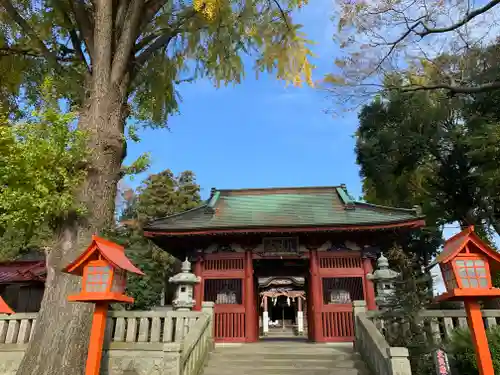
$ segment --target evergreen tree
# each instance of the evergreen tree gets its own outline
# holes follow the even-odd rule
[[[165,281],[179,269],[178,261],[169,254],[155,245],[144,237],[142,227],[148,221],[188,210],[200,204],[200,188],[196,181],[194,173],[190,171],[185,171],[176,176],[168,169],[157,174],[153,174],[146,178],[136,192],[129,190],[124,192],[125,203],[120,218],[121,225],[109,234],[111,238],[125,247],[128,257],[147,275],[143,276],[130,275],[127,284],[127,292],[136,299],[134,304],[126,307],[133,309],[148,309],[159,304],[163,293],[167,293],[166,300],[170,298],[173,291]]]
[[[436,349],[432,342],[428,341],[427,330],[424,320],[419,317],[420,312],[426,308],[431,301],[432,296],[431,283],[429,283],[429,274],[423,270],[416,256],[410,255],[395,245],[387,254],[392,269],[400,273],[400,277],[395,283],[395,290],[393,295],[388,298],[388,305],[392,307],[380,313],[385,325],[385,336],[390,346],[408,347],[409,357],[413,375],[428,375],[434,371],[432,356],[432,352]]]

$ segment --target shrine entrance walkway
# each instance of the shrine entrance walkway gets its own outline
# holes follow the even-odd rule
[[[254,275],[257,282],[257,311],[259,318],[259,336],[272,338],[301,336],[307,336],[307,301],[306,284],[309,267],[308,259],[261,259],[254,262]]]
[[[296,338],[285,339],[267,338],[256,343],[242,344],[218,344],[212,353],[202,375],[232,375],[236,373],[244,375],[296,375],[300,374],[315,375],[369,375],[367,368],[359,355],[353,349],[352,343],[319,344],[309,343],[304,339]]]

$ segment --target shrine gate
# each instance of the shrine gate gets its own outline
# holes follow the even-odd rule
[[[345,185],[335,187],[319,187],[223,190],[212,189],[210,198],[197,208],[152,222],[145,230],[145,234],[159,246],[180,259],[188,256],[194,265],[194,273],[203,280],[195,289],[196,308],[201,309],[201,301],[213,301],[215,305],[214,338],[220,342],[254,342],[277,331],[293,330],[295,335],[306,335],[313,342],[335,342],[350,341],[354,339],[352,304],[353,300],[366,300],[369,309],[375,309],[375,293],[372,283],[365,278],[372,270],[373,262],[379,252],[393,245],[403,233],[425,225],[419,210],[383,207],[355,201],[348,195]]]

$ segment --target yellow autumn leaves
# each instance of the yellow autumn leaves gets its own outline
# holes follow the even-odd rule
[[[269,66],[274,66],[276,69],[277,78],[284,80],[288,84],[292,84],[298,88],[305,84],[310,87],[314,87],[312,74],[314,67],[308,59],[313,56],[307,45],[312,42],[302,37],[295,26],[289,24],[291,20],[287,15],[286,17],[283,21],[286,26],[283,37],[279,43],[270,40],[262,35],[254,24],[250,24],[246,29],[246,34],[253,39],[261,39],[256,43],[263,47],[264,65]],[[227,0],[193,0],[193,8],[203,16],[207,22],[213,22],[220,16],[219,12],[219,8],[228,6],[220,3]],[[293,7],[300,8],[308,4],[308,0],[293,0],[288,3]],[[257,5],[254,12],[258,12]]]
[[[217,4],[218,0],[194,0],[193,3],[193,7],[196,11],[201,13],[209,22],[214,20],[216,18],[217,8]]]

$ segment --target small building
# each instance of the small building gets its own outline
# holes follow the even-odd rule
[[[35,312],[39,311],[41,303],[43,297],[46,272],[45,260],[20,260],[0,263],[0,295],[5,301],[16,313],[27,312]]]
[[[151,222],[145,229],[145,235],[166,251],[180,259],[187,257],[193,263],[194,273],[201,278],[201,283],[195,287],[194,295],[197,309],[201,308],[201,301],[215,302],[214,336],[217,341],[232,342],[253,342],[275,330],[294,330],[307,336],[311,341],[322,342],[352,341],[354,336],[352,300],[366,300],[369,309],[375,309],[375,293],[373,285],[365,276],[373,271],[373,262],[379,252],[387,249],[409,232],[425,225],[419,210],[384,207],[353,200],[344,185],[331,187],[312,187],[223,190],[212,189],[210,198],[197,208]]]

